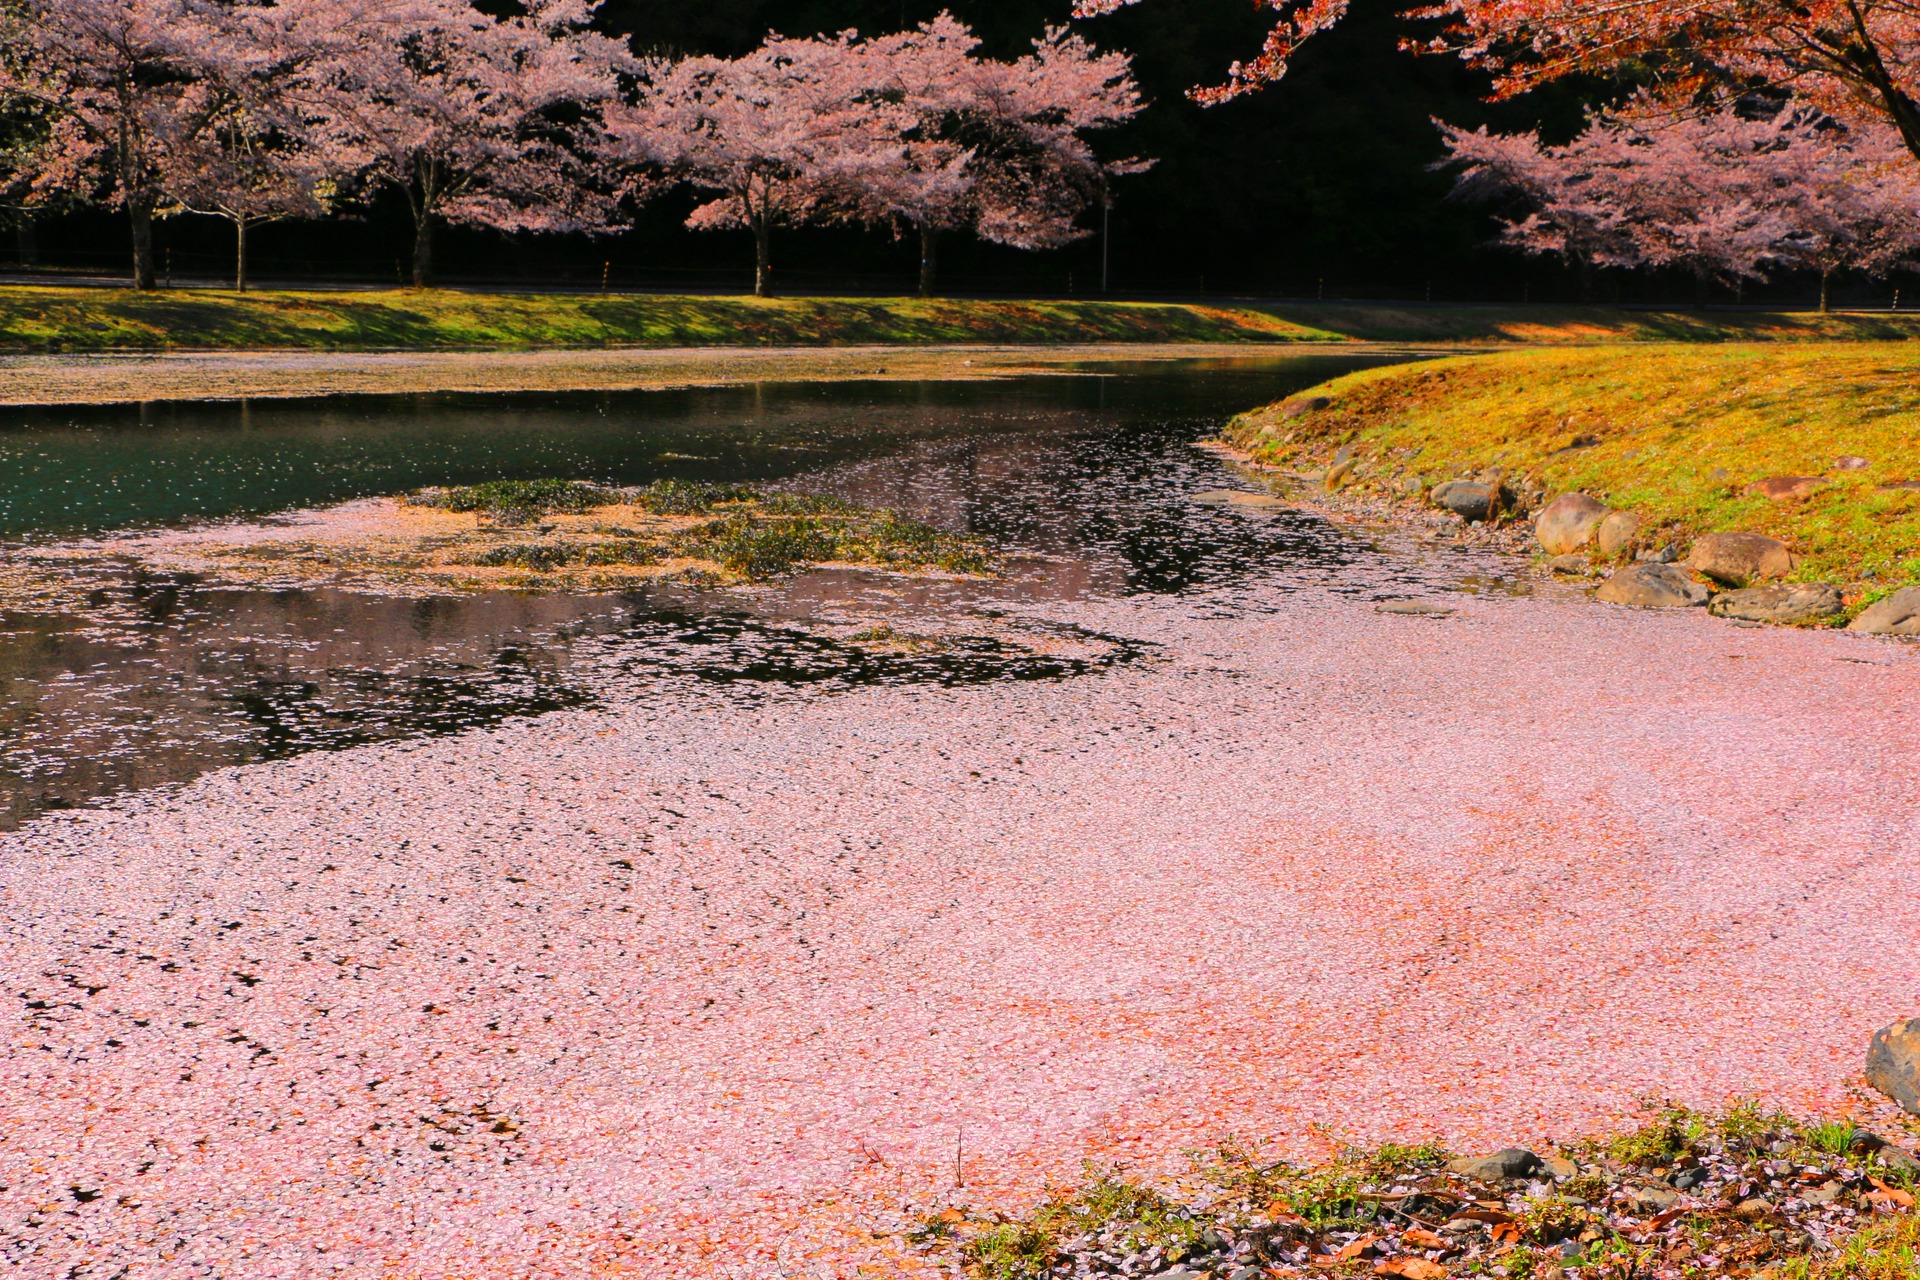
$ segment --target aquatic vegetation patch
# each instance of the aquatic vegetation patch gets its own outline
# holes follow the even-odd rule
[[[760,496],[758,491],[746,485],[667,479],[654,482],[638,492],[633,499],[634,505],[654,515],[706,515],[722,505],[754,501]]]
[[[504,523],[522,522],[540,516],[563,513],[580,514],[620,501],[620,491],[575,480],[536,479],[519,481],[490,481],[468,486],[421,491],[408,497],[410,504],[461,513],[477,513]]]
[[[544,478],[419,491],[401,498],[369,499],[256,523],[238,522],[42,548],[17,569],[0,600],[57,596],[78,599],[88,566],[104,560],[193,576],[210,584],[274,588],[335,587],[415,594],[496,590],[620,592],[662,581],[710,586],[765,580],[818,564],[869,566],[887,571],[980,575],[994,571],[993,551],[978,538],[937,529],[895,512],[870,509],[836,498],[759,490],[745,485],[670,480],[631,490],[568,478]]]
[[[753,580],[776,576],[806,564],[849,563],[901,567],[935,567],[951,573],[980,574],[992,568],[991,556],[978,539],[947,533],[887,511],[871,512],[850,509],[828,515],[768,515],[749,509],[686,531],[676,542],[677,550],[688,558],[713,560],[731,573]]]
[[[668,557],[668,550],[657,544],[635,540],[603,543],[548,542],[507,544],[489,548],[475,557],[472,563],[487,567],[510,567],[547,571],[573,566],[603,567],[649,566],[661,563]]]

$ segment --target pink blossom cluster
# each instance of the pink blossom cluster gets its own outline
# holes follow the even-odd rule
[[[1100,160],[1085,135],[1129,120],[1143,107],[1124,55],[1100,53],[1064,28],[1049,28],[1028,56],[1003,63],[981,57],[969,28],[947,15],[898,36],[791,39],[775,35],[746,57],[645,60],[589,27],[597,5],[589,0],[533,0],[509,17],[489,16],[468,0],[22,0],[0,10],[0,80],[25,122],[11,177],[28,202],[91,198],[126,210],[132,222],[136,286],[153,287],[152,218],[185,211],[223,216],[237,228],[239,284],[244,287],[247,230],[282,217],[312,217],[380,190],[398,193],[414,216],[414,283],[432,279],[434,227],[455,222],[524,231],[609,231],[625,224],[633,205],[669,182],[685,181],[713,197],[693,214],[692,226],[753,228],[762,292],[769,274],[768,238],[774,226],[847,219],[919,234],[931,284],[934,242],[941,233],[969,228],[998,243],[1043,249],[1076,239],[1075,218],[1139,162]]]
[[[1486,198],[1516,197],[1522,211],[1505,219],[1503,241],[1529,253],[1560,255],[1577,264],[1625,267],[1682,267],[1705,277],[1731,281],[1762,278],[1777,269],[1813,271],[1822,279],[1822,308],[1829,278],[1843,268],[1880,275],[1920,253],[1920,171],[1892,128],[1863,124],[1849,127],[1800,104],[1674,117],[1641,98],[1633,110],[1595,117],[1581,134],[1563,146],[1544,145],[1536,134],[1499,135],[1444,126],[1452,163],[1462,168],[1459,193]]]

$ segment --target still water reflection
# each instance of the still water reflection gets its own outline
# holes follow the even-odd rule
[[[261,514],[428,485],[558,475],[634,484],[667,477],[757,480],[894,508],[943,527],[981,534],[1009,551],[1010,573],[995,582],[946,582],[820,571],[745,592],[669,589],[618,597],[504,595],[419,601],[323,591],[236,591],[130,576],[103,587],[89,616],[7,615],[0,628],[0,825],[121,791],[187,780],[213,767],[395,737],[448,732],[593,701],[613,679],[679,698],[692,686],[726,687],[733,696],[784,696],[877,683],[1066,678],[1139,657],[1147,646],[1104,636],[1038,635],[1027,610],[1076,597],[1211,592],[1332,573],[1375,552],[1314,518],[1286,512],[1255,517],[1193,502],[1194,493],[1239,484],[1214,457],[1191,447],[1226,417],[1362,363],[1311,357],[1105,368],[1085,375],[971,383],[774,386],[691,392],[377,399],[17,413],[0,428],[0,534],[34,541],[129,526]],[[931,646],[872,644],[875,626],[945,637]]]

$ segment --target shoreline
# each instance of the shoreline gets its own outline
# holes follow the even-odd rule
[[[1077,372],[1074,365],[1149,362],[1287,359],[1309,356],[1406,353],[1412,359],[1432,353],[1395,344],[1301,343],[1254,346],[1242,343],[1140,344],[1105,343],[1044,347],[997,345],[740,348],[667,348],[557,349],[509,352],[329,352],[264,351],[157,354],[106,353],[0,356],[0,407],[101,406],[191,400],[283,399],[333,396],[682,390],[762,382],[967,381]]]
[[[1351,373],[1232,419],[1220,434],[1225,453],[1254,474],[1281,475],[1337,510],[1358,507],[1389,523],[1452,526],[1468,546],[1494,543],[1529,556],[1546,575],[1577,583],[1599,580],[1601,601],[1652,608],[1704,607],[1728,621],[1815,627],[1843,625],[1873,634],[1915,635],[1920,593],[1920,561],[1912,552],[1920,518],[1920,445],[1907,416],[1911,351],[1831,344],[1801,347],[1642,348],[1631,363],[1595,351],[1544,350],[1460,356]]]

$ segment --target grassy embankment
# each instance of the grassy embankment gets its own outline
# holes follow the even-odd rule
[[[1904,340],[1920,337],[1920,313],[1872,313],[1760,311],[1644,310],[1596,306],[1483,304],[1418,305],[1360,302],[1263,304],[1261,309],[1294,325],[1359,341],[1456,345],[1686,342],[1693,343]]]
[[[1367,303],[1189,304],[1121,302],[494,294],[442,290],[366,292],[181,290],[142,294],[129,291],[25,286],[0,290],[0,351],[209,350],[428,350],[610,347],[788,346],[1356,341],[1465,344],[1904,339],[1920,337],[1920,315],[1651,311],[1562,306],[1411,306]]]
[[[1236,419],[1225,436],[1261,462],[1296,471],[1325,465],[1340,448],[1350,448],[1356,463],[1352,484],[1394,493],[1416,476],[1430,483],[1499,466],[1511,482],[1531,480],[1551,493],[1581,490],[1643,517],[1642,543],[1654,545],[1708,531],[1749,531],[1779,538],[1805,557],[1796,578],[1847,585],[1857,604],[1920,578],[1920,492],[1888,487],[1920,480],[1920,346],[1860,344],[1674,346],[1497,352],[1373,370],[1342,377],[1308,394],[1330,397],[1330,407],[1294,416],[1278,405]],[[1745,492],[1751,482],[1774,476],[1824,476],[1825,487],[1801,501],[1776,502]],[[1851,455],[1868,461],[1862,470],[1838,469],[1837,460]]]
[[[1259,343],[1337,340],[1337,335],[1322,333],[1252,309],[1169,304],[1056,301],[1000,301],[486,294],[447,291],[226,293],[213,291],[177,291],[143,294],[128,291],[24,287],[0,290],[0,351],[202,349],[411,350],[554,347],[827,346],[881,344],[1019,344],[1173,342]]]

